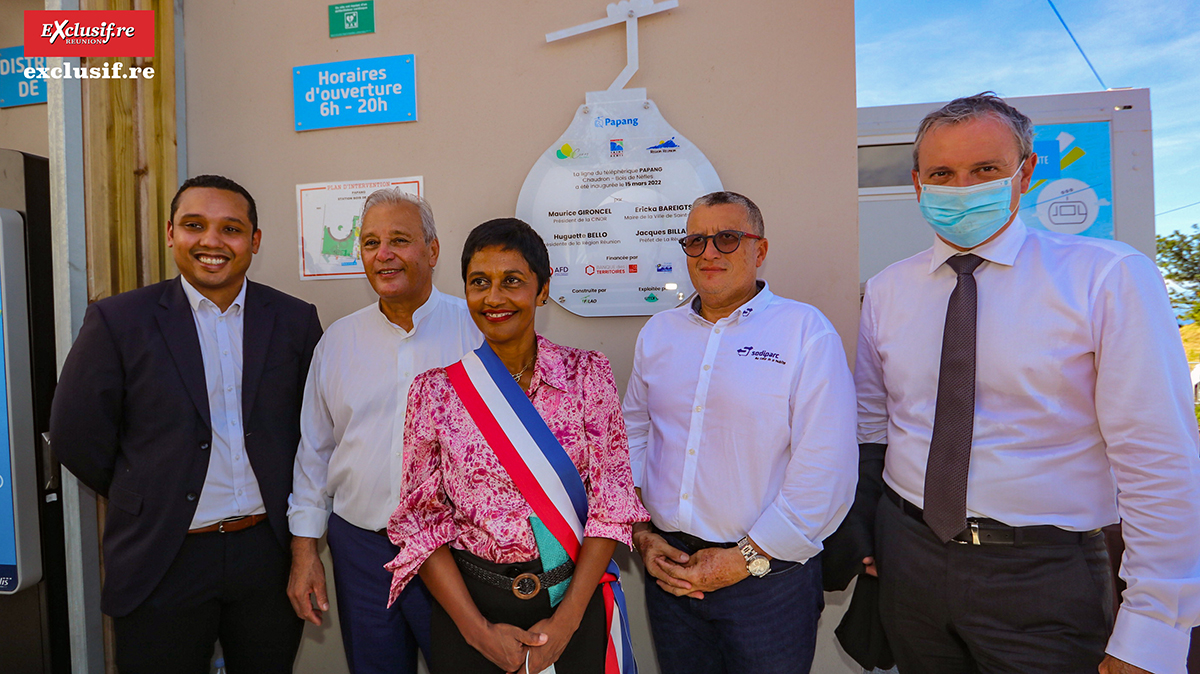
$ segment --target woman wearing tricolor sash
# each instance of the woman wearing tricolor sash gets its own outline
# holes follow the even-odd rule
[[[453,366],[426,371],[411,386],[405,423],[402,498],[388,526],[389,537],[402,550],[387,567],[394,574],[391,601],[418,572],[436,600],[433,613],[431,672],[517,672],[535,674],[553,667],[557,674],[635,672],[618,570],[611,557],[617,543],[631,544],[631,524],[650,519],[634,492],[626,433],[610,364],[604,354],[557,345],[534,333],[534,313],[547,300],[551,270],[547,250],[539,235],[522,220],[503,219],[486,222],[472,231],[463,247],[462,266],[468,309],[485,337],[484,345]]]

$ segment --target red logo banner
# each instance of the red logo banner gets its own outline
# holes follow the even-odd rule
[[[57,56],[120,57],[154,57],[154,10],[126,11],[76,10],[29,10],[24,12],[24,44],[26,56],[53,57]]]

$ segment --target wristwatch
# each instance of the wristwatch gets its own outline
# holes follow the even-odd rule
[[[748,536],[745,536],[737,542],[737,546],[747,563],[747,570],[751,575],[759,578],[763,577],[769,573],[771,569],[769,560],[757,552],[753,545],[751,544]]]

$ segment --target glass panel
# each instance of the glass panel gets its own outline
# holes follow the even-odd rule
[[[859,188],[876,187],[911,186],[912,153],[913,143],[861,146],[858,149],[858,184]]]

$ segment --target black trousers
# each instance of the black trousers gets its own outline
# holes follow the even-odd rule
[[[163,580],[140,606],[127,616],[114,618],[117,666],[121,674],[208,674],[216,641],[220,640],[228,674],[290,674],[305,624],[295,614],[286,595],[291,556],[278,543],[267,521],[239,532],[189,534]]]
[[[602,590],[598,585],[588,605],[578,628],[555,665],[557,674],[603,674],[608,640]],[[434,600],[431,621],[432,656],[429,666],[431,674],[491,674],[503,671],[466,642],[453,621],[442,607]],[[507,623],[525,629],[554,614],[545,588],[531,599],[520,599],[510,590],[491,586],[464,572],[463,578],[467,588],[479,611],[490,623]],[[452,550],[456,560],[465,558],[475,564],[493,572],[512,575],[528,572],[537,574],[544,572],[540,559],[512,565],[494,564],[464,551]]]
[[[1112,577],[1103,535],[1097,535],[1082,543],[1065,545],[987,546],[941,543],[927,526],[900,511],[886,496],[880,501],[876,523],[876,557],[880,581],[880,611],[884,627],[901,674],[1075,674],[1095,674],[1113,625]]]

